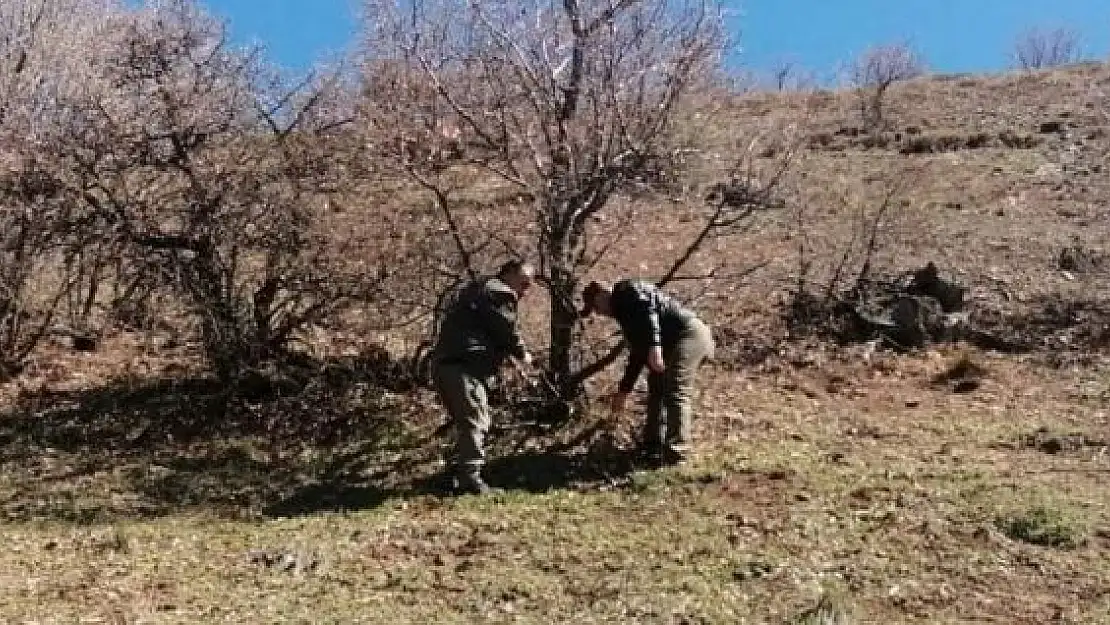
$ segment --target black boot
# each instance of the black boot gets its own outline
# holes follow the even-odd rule
[[[663,452],[661,460],[662,466],[676,467],[685,465],[688,459],[687,452],[678,450],[672,448],[668,448]]]
[[[649,468],[654,469],[663,467],[663,451],[659,445],[655,444],[642,444],[637,450],[637,457],[638,463]]]
[[[659,469],[669,467],[677,467],[685,465],[687,461],[687,457],[686,453],[681,451],[656,445],[642,446],[639,451],[640,461],[649,468],[654,469]]]
[[[455,491],[459,494],[464,494],[485,495],[496,494],[501,491],[486,484],[479,471],[463,471],[458,474],[455,483]]]

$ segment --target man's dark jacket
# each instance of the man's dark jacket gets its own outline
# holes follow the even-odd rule
[[[434,353],[435,360],[442,363],[455,363],[464,366],[470,374],[483,379],[489,379],[495,375],[508,356],[523,358],[526,350],[517,325],[518,296],[507,284],[497,277],[475,280],[463,289],[448,310],[443,319]]]
[[[622,392],[631,392],[647,361],[647,354],[651,347],[660,346],[666,352],[677,344],[688,324],[694,315],[651,283],[637,280],[623,280],[613,285],[611,301],[612,315],[619,325],[630,353],[625,371],[618,388]]]

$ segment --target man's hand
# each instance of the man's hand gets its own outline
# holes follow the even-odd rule
[[[655,373],[663,373],[665,370],[665,366],[662,349],[660,346],[652,346],[648,352],[647,363],[650,370]]]
[[[628,398],[628,393],[618,391],[609,397],[609,402],[610,408],[613,412],[618,413],[623,412]]]

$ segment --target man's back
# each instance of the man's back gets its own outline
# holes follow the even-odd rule
[[[476,375],[486,376],[495,373],[507,355],[521,356],[523,346],[516,328],[517,295],[505,282],[495,277],[473,280],[461,290],[445,315],[440,329],[434,356],[442,362],[459,362],[474,368]]]
[[[681,304],[650,283],[639,280],[624,280],[615,284],[612,291],[613,315],[624,331],[632,349],[645,349],[652,344],[669,345],[675,341],[686,318],[693,316]]]

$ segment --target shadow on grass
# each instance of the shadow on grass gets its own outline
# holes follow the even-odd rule
[[[348,482],[397,456],[407,454],[414,461],[409,473],[418,474],[420,458],[411,454],[428,411],[421,411],[414,392],[403,393],[382,384],[376,353],[365,358],[313,364],[291,378],[252,392],[250,402],[209,379],[126,380],[100,388],[45,392],[26,396],[0,416],[0,472],[7,484],[0,491],[0,518],[12,521],[49,520],[80,523],[108,522],[123,518],[141,518],[194,510],[235,517],[259,516],[297,491],[310,498],[309,486],[317,485],[319,506],[373,507],[403,487],[404,476],[376,485]],[[324,493],[335,482],[336,494]]]
[[[490,485],[509,491],[541,493],[570,488],[591,487],[602,483],[617,484],[638,468],[636,454],[631,451],[585,445],[584,440],[596,438],[601,426],[595,426],[579,432],[568,440],[519,432],[502,432],[491,445],[488,464],[483,473]],[[448,496],[452,494],[451,474],[444,470],[421,473],[405,480],[395,488],[385,489],[374,486],[372,482],[354,479],[349,475],[333,474],[323,482],[305,486],[267,508],[266,514],[272,516],[302,516],[324,511],[358,510],[376,507],[393,497]],[[405,456],[369,477],[380,484],[388,480],[388,475],[404,473],[404,465],[413,461],[412,456]],[[523,442],[532,442],[536,447],[527,451],[511,451]]]
[[[286,384],[251,403],[231,395],[212,381],[206,379],[127,381],[95,389],[46,392],[25,397],[0,417],[0,476],[0,521],[23,522],[39,520],[84,524],[163,516],[183,512],[203,512],[231,518],[308,515],[316,512],[372,509],[393,498],[445,493],[440,467],[450,441],[437,429],[443,418],[434,399],[420,390],[386,388],[374,363],[355,359],[318,365],[294,386]],[[594,452],[572,449],[582,441],[551,438],[513,431],[498,436],[491,446],[490,481],[508,488],[537,492],[605,478],[612,468],[600,469]],[[528,437],[535,447],[521,454],[511,450]]]
[[[325,511],[353,511],[377,508],[398,494],[370,486],[355,486],[339,484],[320,484],[305,487],[286,498],[267,507],[265,515],[275,517],[290,517],[308,515]]]
[[[538,493],[569,488],[591,487],[601,484],[613,485],[622,483],[627,476],[640,467],[635,450],[616,448],[607,444],[602,431],[596,426],[579,433],[573,441],[549,445],[539,449],[493,457],[484,472],[491,484],[508,490]],[[593,444],[582,445],[583,440],[594,440]]]

